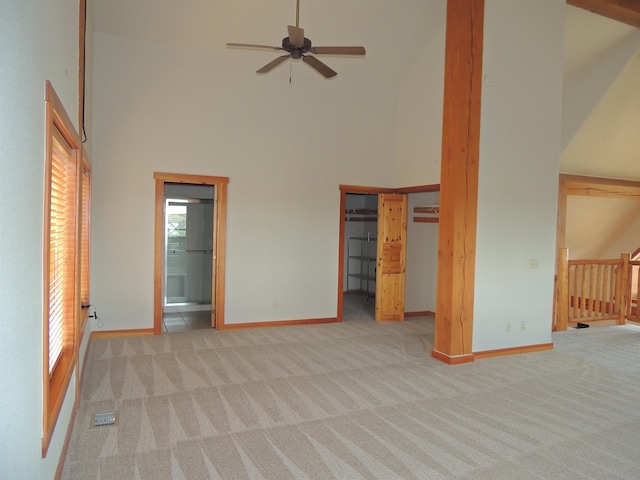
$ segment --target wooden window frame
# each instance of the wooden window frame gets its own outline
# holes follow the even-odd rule
[[[59,98],[50,82],[45,82],[45,113],[46,119],[45,136],[46,140],[45,155],[45,188],[43,256],[43,309],[44,313],[43,324],[43,416],[42,457],[46,455],[65,396],[77,361],[79,332],[80,280],[79,272],[80,262],[80,183],[82,163],[80,159],[80,142],[79,137]],[[64,342],[62,352],[50,374],[49,364],[49,328],[50,308],[49,297],[50,271],[51,193],[54,136],[61,140],[68,146],[74,169],[73,182],[73,224],[70,245],[73,265],[71,278],[64,280],[65,288],[70,289],[71,307],[64,320]]]

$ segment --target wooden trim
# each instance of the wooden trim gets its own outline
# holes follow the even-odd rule
[[[566,218],[568,195],[627,199],[640,200],[640,182],[628,180],[568,174],[559,174],[556,246],[558,253],[566,248]],[[566,330],[568,323],[563,321],[565,315],[560,309],[565,303],[565,299],[554,298],[554,304],[557,308],[552,330]],[[562,292],[565,286],[559,284],[561,277],[558,269],[562,261],[568,261],[568,252],[566,259],[562,260],[559,253],[556,262],[556,272],[558,280],[556,291],[556,297]],[[566,302],[569,300],[567,295]]]
[[[42,396],[42,458],[46,457],[49,446],[76,364],[79,345],[78,337],[80,317],[79,267],[80,257],[79,247],[80,237],[80,190],[77,183],[73,187],[75,192],[74,251],[74,278],[69,282],[74,284],[73,301],[73,317],[65,329],[65,346],[52,375],[49,371],[49,291],[50,273],[49,266],[51,223],[51,182],[53,155],[53,136],[60,136],[70,149],[70,154],[75,158],[75,181],[80,183],[82,166],[79,137],[60,99],[56,93],[50,81],[45,80],[45,171],[43,243],[43,312],[42,339],[43,343],[42,372],[43,385]]]
[[[468,356],[472,356],[474,291],[476,251],[477,207],[479,160],[484,14],[484,0],[448,0],[446,23],[445,69],[442,141],[441,181],[435,330],[434,341],[434,357],[449,363],[453,359],[462,358],[464,362]]]
[[[474,352],[475,359],[483,359],[511,355],[547,351],[553,349],[553,343],[541,344],[524,346],[499,349],[476,352]]]
[[[592,12],[606,17],[635,27],[640,29],[640,3],[636,0],[567,0],[567,4],[580,8],[582,8]]]
[[[435,312],[426,310],[428,311],[405,312],[404,314],[405,318],[414,317],[421,317],[426,316],[435,317]]]
[[[226,330],[230,330],[252,328],[279,327],[286,326],[309,325],[333,323],[340,323],[339,319],[335,317],[328,317],[326,318],[305,319],[295,320],[285,320],[262,322],[257,322],[233,324],[225,324],[222,329]]]
[[[337,305],[336,320],[340,322],[343,320],[344,298],[343,299],[344,291],[344,277],[345,273],[344,268],[345,244],[346,220],[344,214],[346,207],[346,196],[348,191],[342,188],[344,186],[340,185],[340,192],[339,211],[340,216],[338,246],[338,271],[337,294]]]
[[[618,298],[620,299],[620,309],[619,316],[617,320],[617,325],[625,325],[627,315],[630,311],[630,305],[631,301],[630,296],[631,291],[630,270],[630,254],[625,253],[621,255],[621,259],[622,263],[620,280],[618,285],[620,289]]]
[[[44,425],[42,441],[42,458],[46,457],[49,445],[58,420],[60,411],[66,395],[77,360],[77,353],[69,351],[64,351],[50,379],[48,373],[48,364],[45,365],[46,384],[44,404],[45,408],[44,413]]]
[[[566,248],[566,231],[567,209],[567,184],[561,178],[558,185],[558,196],[557,215],[556,228],[557,226],[556,235],[556,251],[561,248]]]
[[[340,198],[340,214],[338,260],[338,274],[337,313],[336,315],[337,321],[342,321],[344,304],[343,295],[353,292],[344,292],[344,242],[346,226],[345,225],[346,221],[374,221],[369,219],[357,219],[351,218],[347,220],[345,216],[346,206],[346,194],[369,194],[376,195],[388,193],[399,193],[404,194],[440,191],[440,184],[433,184],[398,188],[396,189],[380,187],[361,186],[339,184]]]
[[[57,467],[54,477],[54,480],[61,480],[65,462],[67,456],[68,448],[70,444],[72,434],[75,421],[75,412],[77,411],[79,402],[75,401],[72,410],[74,412],[70,417],[62,448]]]
[[[160,179],[167,183],[182,183],[208,185],[227,184],[229,183],[229,177],[209,176],[190,174],[184,174],[161,172],[153,172],[153,179]]]
[[[431,206],[414,207],[413,210],[414,213],[429,214],[435,214],[435,215],[439,214],[439,205],[433,205]]]
[[[215,294],[212,299],[212,308],[215,317],[212,321],[212,327],[223,330],[225,317],[225,282],[226,238],[228,177],[211,176],[158,172],[154,172],[153,177],[155,181],[155,217],[154,240],[154,322],[153,331],[156,336],[162,333],[163,304],[162,290],[164,266],[164,183],[181,183],[199,185],[213,185],[216,198],[216,211],[214,219],[214,246],[216,254],[216,269],[215,269],[212,288]]]
[[[473,363],[475,360],[474,354],[467,354],[452,356],[450,356],[434,349],[431,353],[432,357],[444,363],[451,365],[457,365],[469,363]]]
[[[567,174],[560,174],[559,180],[566,190],[566,195],[588,196],[629,199],[640,200],[640,182],[635,181],[597,177],[593,177]]]
[[[339,184],[339,190],[347,193],[356,194],[372,194],[395,193],[405,194],[433,192],[440,191],[440,184],[431,184],[415,186],[394,188],[347,185]]]
[[[155,176],[155,197],[154,252],[154,322],[153,331],[156,336],[162,333],[163,308],[163,279],[164,261],[163,257],[164,251],[164,189],[164,180]]]
[[[558,331],[566,331],[568,326],[569,306],[569,300],[568,293],[569,289],[568,268],[569,260],[567,248],[562,248],[558,250],[557,259],[557,265],[556,269],[557,273],[556,292],[556,317],[553,323],[553,330]]]
[[[120,337],[143,336],[148,336],[156,334],[153,328],[148,328],[146,329],[139,329],[117,330],[99,331],[95,331],[91,332],[91,339],[98,338],[113,338]]]
[[[439,223],[439,218],[437,217],[417,217],[413,216],[413,222],[418,223]]]
[[[79,60],[78,83],[78,123],[79,135],[82,136],[85,126],[84,127],[86,82],[86,73],[85,69],[86,65],[86,26],[87,4],[87,0],[79,0]]]
[[[225,324],[225,299],[226,245],[227,213],[227,190],[228,178],[226,182],[217,183],[215,188],[216,200],[216,208],[217,220],[215,224],[215,244],[216,256],[215,289],[215,325],[211,326],[217,329],[224,328]]]
[[[353,194],[374,194],[389,193],[393,193],[395,190],[391,188],[379,187],[362,186],[346,185],[339,185],[339,189],[341,192]],[[344,212],[344,209],[341,210]]]
[[[424,185],[419,186],[405,187],[394,189],[394,193],[401,193],[405,194],[416,193],[439,192],[441,186],[438,182],[438,184],[434,184]]]

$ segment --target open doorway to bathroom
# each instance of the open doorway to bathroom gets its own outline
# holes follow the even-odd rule
[[[224,328],[224,279],[226,224],[226,197],[228,178],[164,173],[155,173],[156,187],[155,200],[154,293],[154,334],[205,328]]]
[[[214,196],[215,186],[178,183],[165,183],[164,189],[165,203],[165,249],[163,307],[163,331],[171,332],[207,328],[211,327],[212,301],[212,286],[214,263],[213,249],[214,245]]]

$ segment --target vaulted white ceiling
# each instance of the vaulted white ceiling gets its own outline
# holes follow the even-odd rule
[[[561,172],[568,173],[618,178],[640,181],[640,87],[640,29],[597,15],[576,7],[566,6],[565,62],[563,117],[563,148],[561,162]]]

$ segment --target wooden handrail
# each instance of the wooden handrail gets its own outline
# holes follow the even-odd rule
[[[630,262],[630,254],[622,254],[620,259],[588,260],[568,260],[568,249],[560,248],[558,254],[556,289],[555,318],[553,324],[554,330],[566,330],[569,323],[580,323],[603,320],[615,320],[617,324],[625,324],[632,311],[631,280],[632,264],[640,262]]]

